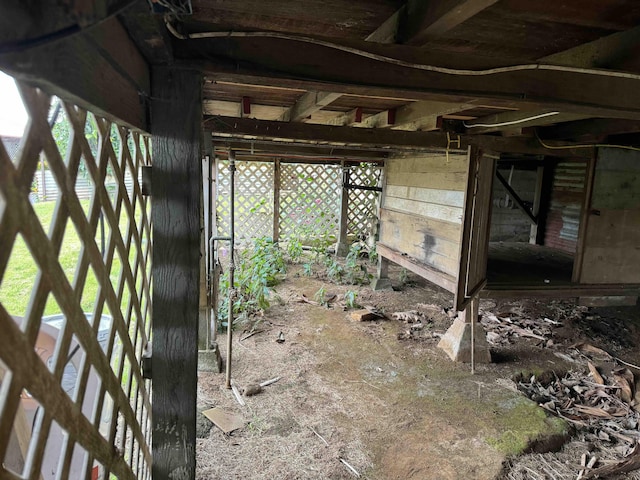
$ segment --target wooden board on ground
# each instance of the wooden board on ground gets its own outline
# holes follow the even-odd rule
[[[217,407],[202,411],[202,414],[214,423],[223,433],[227,434],[244,426],[246,422],[242,417],[226,411],[220,408]]]

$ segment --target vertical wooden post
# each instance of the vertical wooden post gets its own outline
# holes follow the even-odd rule
[[[536,183],[535,188],[533,205],[532,206],[532,213],[537,219],[537,224],[531,225],[530,230],[530,235],[529,244],[537,244],[538,236],[538,229],[540,222],[540,217],[539,217],[541,201],[543,183],[544,171],[544,166],[538,166],[537,169]]]
[[[349,250],[348,237],[348,203],[349,191],[348,187],[350,179],[350,172],[343,159],[341,162],[342,174],[342,186],[341,203],[340,222],[338,238],[336,249],[336,256],[346,256]]]
[[[153,369],[152,442],[153,464],[152,477],[158,479],[179,478],[183,480],[195,479],[195,439],[197,376],[197,349],[200,252],[200,192],[202,183],[200,162],[201,100],[201,75],[194,71],[158,67],[153,70],[151,113],[151,125],[154,166],[152,191],[153,205],[152,211],[154,248],[153,253]]]
[[[574,256],[574,260],[572,276],[572,282],[581,282],[582,269],[584,258],[584,252],[585,240],[590,213],[594,182],[595,178],[595,173],[599,149],[595,149],[592,157],[588,160],[583,201],[581,208],[581,212],[576,252]]]
[[[279,242],[280,224],[280,199],[281,177],[280,160],[281,159],[277,158],[274,160],[273,185],[273,242]]]

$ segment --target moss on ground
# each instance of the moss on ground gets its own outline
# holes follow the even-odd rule
[[[491,436],[486,439],[488,443],[502,453],[509,456],[518,455],[530,450],[544,450],[551,449],[560,441],[568,435],[568,424],[560,418],[550,416],[540,407],[525,397],[515,399],[495,418],[496,428],[500,433],[496,436]]]

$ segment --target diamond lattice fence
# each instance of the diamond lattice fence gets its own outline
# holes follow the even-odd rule
[[[17,152],[11,158],[0,140],[0,356],[0,477],[10,479],[151,478],[149,383],[141,377],[140,359],[151,334],[151,244],[150,201],[142,196],[139,178],[140,167],[151,164],[150,139],[21,83],[19,89],[30,118]],[[57,194],[54,201],[38,201],[36,175],[43,166],[55,183]],[[74,189],[79,182],[84,186],[82,196]]]

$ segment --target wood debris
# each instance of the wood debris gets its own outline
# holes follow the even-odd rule
[[[349,316],[356,321],[369,321],[378,319],[380,316],[366,309],[356,310],[357,311],[350,312]]]

